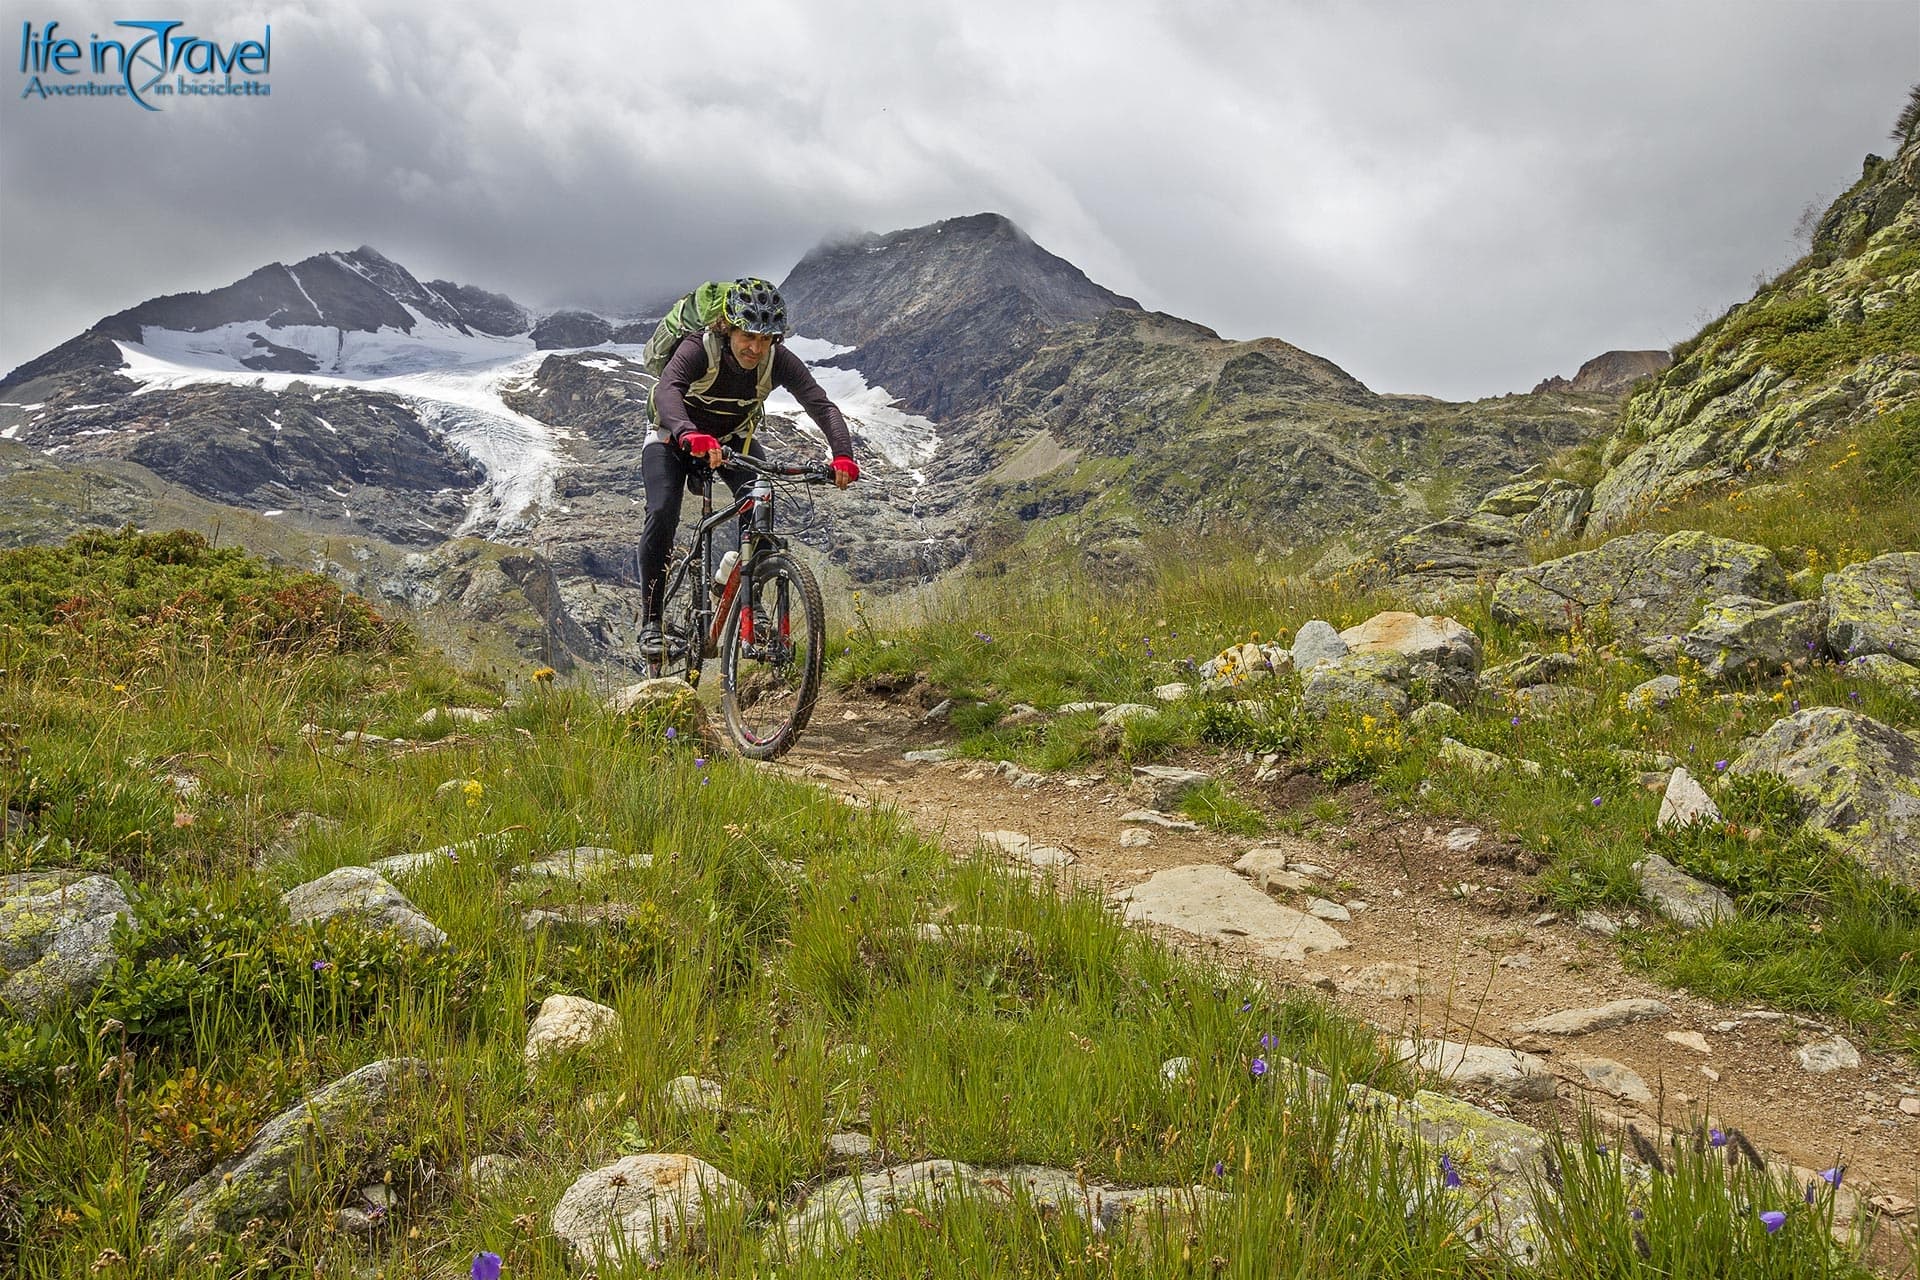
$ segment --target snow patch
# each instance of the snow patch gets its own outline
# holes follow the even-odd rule
[[[786,339],[783,344],[807,363],[816,380],[860,436],[917,485],[925,483],[924,467],[938,450],[938,429],[933,420],[898,409],[897,399],[883,387],[872,386],[859,370],[813,364],[854,349],[798,335]],[[821,436],[795,398],[784,390],[776,390],[767,403],[768,411],[795,416],[802,430],[817,439]]]

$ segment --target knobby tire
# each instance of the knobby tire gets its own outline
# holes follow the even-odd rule
[[[821,687],[826,640],[825,616],[820,589],[809,568],[785,551],[759,556],[751,570],[752,600],[741,590],[729,607],[720,643],[723,712],[730,736],[745,757],[759,760],[773,759],[790,749],[812,714]],[[751,640],[743,638],[742,618],[758,604],[761,616]],[[787,626],[783,633],[779,621],[783,604]]]

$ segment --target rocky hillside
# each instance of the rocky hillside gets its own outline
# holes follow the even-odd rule
[[[1673,362],[1670,353],[1663,350],[1613,350],[1584,362],[1572,380],[1556,375],[1543,380],[1534,387],[1534,392],[1569,391],[1620,394],[1627,392],[1642,379],[1663,372]]]
[[[984,213],[917,228],[822,245],[805,255],[780,286],[799,331],[852,348],[842,359],[893,391],[910,410],[944,422],[994,402],[1004,378],[1023,363],[1047,331],[1119,308],[1138,311],[1138,303],[1091,282],[1077,267],[1040,247],[1003,215]]]
[[[1675,365],[1633,396],[1603,455],[1607,471],[1594,490],[1593,520],[1597,528],[1614,528],[1673,498],[1802,456],[1807,448],[1920,398],[1920,139],[1910,134],[1893,158],[1867,156],[1858,182],[1834,202],[1818,225],[1809,254],[1770,284],[1675,350]]]

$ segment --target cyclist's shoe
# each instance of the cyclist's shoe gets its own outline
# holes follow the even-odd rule
[[[638,634],[638,643],[643,657],[652,662],[663,662],[665,657],[665,637],[658,621],[643,622]]]

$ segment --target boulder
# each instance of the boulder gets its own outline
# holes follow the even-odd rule
[[[1397,654],[1407,661],[1410,678],[1426,680],[1443,701],[1462,706],[1474,693],[1482,661],[1482,646],[1475,632],[1451,618],[1391,611],[1378,614],[1339,634],[1352,655]]]
[[[1566,1010],[1514,1024],[1513,1030],[1520,1033],[1578,1036],[1670,1015],[1670,1007],[1659,1001],[1647,998],[1624,998],[1601,1006]]]
[[[1580,533],[1591,505],[1591,490],[1563,479],[1548,478],[1523,480],[1488,491],[1476,507],[1475,518],[1494,517],[1513,530],[1522,543],[1536,543],[1552,539],[1573,537]]]
[[[116,921],[131,914],[130,903],[118,884],[109,877],[69,869],[0,874],[0,1004],[24,1020],[34,1020],[59,1004],[85,1002],[117,959],[111,937]]]
[[[1443,702],[1434,701],[1426,703],[1412,711],[1407,717],[1407,723],[1416,731],[1427,733],[1443,732],[1458,725],[1463,716],[1459,710]]]
[[[240,1233],[253,1218],[275,1223],[288,1215],[298,1188],[328,1185],[342,1171],[385,1152],[394,1137],[390,1123],[397,1101],[427,1085],[431,1069],[423,1059],[398,1058],[372,1062],[332,1082],[268,1121],[239,1155],[215,1168],[174,1196],[160,1213],[155,1235],[184,1246],[217,1234]]]
[[[1804,1070],[1816,1074],[1826,1074],[1859,1069],[1862,1065],[1862,1059],[1856,1047],[1846,1038],[1837,1035],[1802,1046],[1796,1050],[1796,1059]]]
[[[1704,677],[1710,680],[1768,679],[1779,675],[1783,668],[1803,668],[1821,654],[1825,639],[1826,607],[1819,601],[1795,601],[1781,605],[1741,595],[1717,599],[1708,605],[1697,623],[1681,638],[1680,652],[1700,666]]]
[[[1533,777],[1541,776],[1544,768],[1533,760],[1511,758],[1469,746],[1450,737],[1442,737],[1435,759],[1444,764],[1478,774],[1495,774],[1514,769]]]
[[[1281,645],[1246,642],[1228,648],[1200,665],[1199,671],[1209,687],[1237,686],[1268,680],[1277,674],[1283,675],[1293,670],[1293,656],[1289,649]]]
[[[437,947],[446,940],[446,935],[387,880],[369,867],[345,866],[284,893],[281,898],[293,923],[320,923],[337,918],[350,918],[374,928],[390,929],[404,939],[422,947]]]
[[[1693,530],[1666,535],[1649,532],[1615,538],[1597,548],[1506,572],[1496,585],[1491,607],[1496,619],[1561,635],[1582,629],[1609,633],[1636,651],[1656,639],[1686,633],[1710,600],[1735,595],[1783,603],[1792,597],[1783,570],[1770,550]]]
[[[709,1164],[686,1154],[635,1154],[583,1175],[568,1188],[551,1214],[550,1226],[579,1265],[589,1268],[611,1267],[630,1261],[653,1266],[700,1237],[708,1216],[726,1212],[745,1200],[744,1189]]]
[[[725,1109],[723,1088],[719,1083],[696,1075],[683,1075],[667,1082],[662,1088],[662,1098],[671,1109],[686,1112],[719,1112]]]
[[[1807,825],[1875,872],[1914,888],[1920,888],[1920,742],[1899,730],[1857,712],[1835,707],[1812,707],[1775,722],[1733,761],[1729,771],[1735,774],[1768,773],[1781,775],[1808,803]]]
[[[528,1068],[532,1068],[552,1057],[589,1048],[618,1036],[621,1026],[619,1014],[614,1009],[577,996],[559,994],[546,997],[528,1032],[523,1055]]]
[[[637,724],[645,724],[649,730],[663,732],[670,728],[679,736],[687,736],[717,748],[720,740],[696,691],[683,679],[676,677],[659,677],[629,685],[610,695],[605,704],[615,714],[629,717]]]
[[[1726,893],[1681,871],[1659,854],[1649,854],[1634,865],[1643,895],[1665,917],[1684,928],[1698,928],[1722,918],[1731,918],[1736,913],[1734,903]]]
[[[1295,963],[1316,952],[1344,948],[1348,942],[1329,925],[1307,914],[1283,906],[1227,868],[1210,865],[1193,865],[1162,870],[1145,882],[1117,895],[1129,922],[1159,924],[1220,942],[1242,941],[1261,954]]]
[[[1406,712],[1410,701],[1406,687],[1411,675],[1407,659],[1394,652],[1374,652],[1347,656],[1323,662],[1308,671],[1302,687],[1302,706],[1311,714],[1322,717],[1341,713],[1357,716],[1372,715],[1378,718],[1397,718]]]
[[[1348,648],[1332,625],[1318,618],[1303,623],[1296,634],[1290,652],[1294,670],[1304,674],[1320,664],[1333,661],[1346,656]]]
[[[1911,664],[1920,665],[1920,552],[1900,552],[1845,567],[1825,577],[1822,590],[1826,610],[1828,643],[1834,654],[1845,659],[1870,654],[1887,654]]]

